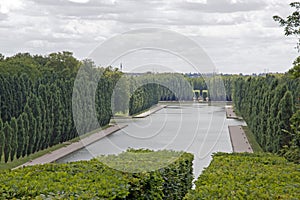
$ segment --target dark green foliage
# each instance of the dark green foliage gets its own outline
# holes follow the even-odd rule
[[[26,133],[24,125],[23,113],[17,120],[18,131],[17,138],[17,142],[16,157],[17,159],[21,157],[22,156],[22,152],[25,146],[25,141]]]
[[[141,168],[141,165],[148,167],[149,162],[161,161],[165,158],[169,158],[171,162],[156,170],[132,173],[109,168],[106,163],[102,164],[97,158],[90,161],[83,161],[64,164],[50,164],[40,165],[22,168],[11,171],[5,171],[0,174],[0,182],[5,183],[0,185],[0,198],[6,199],[17,198],[47,198],[56,199],[60,198],[67,199],[171,199],[182,199],[188,190],[191,189],[193,177],[192,172],[192,166],[193,156],[189,153],[166,151],[153,152],[148,150],[130,150],[129,152],[123,153],[118,156],[110,156],[106,157],[109,161],[111,165],[116,164],[112,167],[120,167],[121,165],[127,169],[132,169]],[[136,158],[140,158],[139,162],[135,161]]]
[[[18,148],[18,140],[19,134],[17,120],[14,118],[13,117],[10,123],[11,129],[12,129],[11,144],[10,157],[11,161],[14,159]]]
[[[264,150],[270,152],[279,153],[283,147],[288,148],[292,146],[291,141],[295,141],[296,134],[287,134],[287,132],[291,132],[291,125],[290,120],[296,110],[299,109],[299,93],[300,83],[299,79],[291,79],[287,76],[277,77],[268,74],[266,77],[239,77],[234,83],[234,89],[233,98],[235,107],[245,120],[247,123],[249,128],[255,136],[257,141]]]
[[[29,104],[28,104],[25,106],[24,113],[26,113],[28,117],[28,121],[29,125],[27,130],[29,131],[27,132],[28,138],[28,142],[27,153],[26,151],[27,156],[33,153],[34,146],[36,139],[36,120],[32,112],[32,110],[29,106]]]
[[[279,106],[278,104],[279,111],[277,115],[277,118],[279,122],[278,127],[278,128],[282,133],[282,130],[290,131],[290,119],[292,116],[294,112],[294,108],[293,101],[292,93],[289,91],[288,90],[280,101]],[[281,147],[289,143],[291,138],[290,138],[286,136],[280,137],[279,135],[280,139],[280,144],[279,144]]]
[[[146,84],[139,88],[135,90],[135,91],[132,95],[129,102],[129,115],[132,115],[140,112],[149,108],[154,105],[158,103],[159,98],[158,94],[158,90],[159,88],[157,84]]]
[[[1,161],[3,153],[5,141],[5,137],[4,133],[2,129],[3,129],[3,123],[0,117],[0,161]]]
[[[130,199],[182,199],[188,190],[192,188],[193,174],[193,170],[192,166],[193,158],[192,154],[183,152],[167,151],[165,150],[156,152],[148,150],[135,150],[131,149],[116,156],[112,155],[99,157],[98,159],[105,164],[117,170],[132,173],[133,183],[131,187]]]
[[[13,135],[12,130],[12,128],[11,128],[9,123],[7,121],[4,125],[3,130],[5,140],[4,145],[4,161],[5,163],[8,162],[10,153],[11,151],[11,149],[12,145],[11,147],[12,133]]]
[[[194,79],[189,80],[189,79],[185,77],[181,74],[175,73],[164,73],[162,74],[146,74],[141,76],[135,77],[128,76],[128,82],[130,83],[129,94],[130,92],[129,109],[129,115],[133,115],[151,107],[151,106],[157,104],[158,100],[165,101],[172,101],[193,100],[193,94],[192,92],[193,88],[191,84]]]
[[[26,112],[22,113],[20,117],[22,118],[24,130],[23,135],[24,133],[24,145],[22,149],[19,149],[20,153],[21,153],[22,157],[25,157],[27,152],[27,150],[29,146],[29,129],[30,131],[29,127],[30,127],[28,116]]]
[[[291,131],[285,130],[285,132],[291,139],[289,145],[285,145],[281,151],[280,150],[280,154],[287,158],[289,160],[291,160],[299,164],[300,164],[300,110],[299,110],[291,117],[290,122],[290,126],[289,130]]]
[[[189,192],[184,199],[190,200],[197,199],[298,199],[300,192],[300,176],[299,165],[294,164],[287,161],[283,158],[269,154],[232,154],[218,153],[213,156],[213,159],[209,167],[203,171],[196,182],[196,189]]]
[[[12,132],[7,133],[7,137],[2,138],[1,144],[5,145],[5,159],[10,156],[11,160],[29,155],[35,152],[48,147],[71,139],[78,136],[74,121],[72,109],[72,96],[75,77],[81,63],[71,55],[70,51],[69,52],[55,53],[46,56],[32,56],[27,53],[1,59],[0,64],[0,113],[1,119],[4,123],[8,122],[13,128]],[[95,88],[97,94],[102,94],[93,99],[89,94],[84,97],[97,102],[96,110],[100,126],[104,126],[108,124],[112,115],[111,110],[110,101],[114,85],[121,73],[108,68],[90,68],[90,74],[104,74],[98,84],[98,88]],[[86,115],[91,110],[83,110],[83,114],[79,116],[87,126],[85,133],[99,127],[94,124],[89,126]]]
[[[291,74],[293,78],[299,78],[300,76],[300,56],[294,61],[293,65],[294,63],[294,67],[292,68],[288,71],[289,73],[290,74]]]

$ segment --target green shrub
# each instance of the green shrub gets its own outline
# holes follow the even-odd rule
[[[182,199],[192,186],[193,176],[193,170],[192,165],[193,159],[193,155],[189,153],[163,150],[154,152],[154,151],[143,149],[138,150],[130,149],[128,151],[117,155],[102,156],[97,159],[111,167],[120,171],[127,172],[131,181],[130,196],[129,194],[130,199]]]
[[[0,198],[5,199],[17,198],[20,199],[25,197],[30,198],[38,197],[43,198],[49,197],[50,198],[60,198],[67,199],[72,197],[75,198],[80,197],[84,199],[102,198],[109,199],[124,198],[129,194],[128,190],[129,186],[128,182],[124,176],[119,172],[108,168],[96,160],[90,161],[83,161],[65,164],[49,164],[33,166],[15,170],[2,172],[0,176],[1,183],[0,188]]]
[[[189,192],[185,197],[185,199],[299,199],[300,189],[300,165],[288,162],[284,158],[269,154],[234,154],[218,153],[213,156],[213,159],[209,167],[205,169],[196,182],[196,189]]]
[[[113,155],[99,158],[110,160],[111,167],[98,161],[100,159],[93,159],[89,161],[82,161],[63,164],[51,164],[39,165],[21,168],[14,170],[8,170],[0,172],[0,199],[182,199],[186,193],[191,188],[193,179],[192,170],[192,166],[193,156],[188,153],[169,151],[159,151],[155,152],[147,150],[130,150],[117,156]],[[123,170],[114,169],[113,164],[121,166],[128,169],[137,169],[136,165],[143,166],[143,162],[147,163],[160,160],[164,158],[174,159],[173,162],[158,169],[151,171],[143,170],[133,173]],[[132,160],[141,157],[137,162],[132,162]],[[148,154],[148,158],[143,156]]]

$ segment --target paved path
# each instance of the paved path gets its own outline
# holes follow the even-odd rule
[[[239,118],[234,111],[232,106],[226,106],[226,117],[230,119],[239,119]]]
[[[242,127],[243,126],[228,126],[233,152],[239,152],[237,153],[246,152],[253,153],[253,151],[245,133]]]
[[[131,117],[134,118],[144,118],[162,109],[166,107],[168,105],[157,105],[157,106],[151,109],[149,109],[149,110],[138,115]]]
[[[54,162],[59,159],[73,152],[83,148],[88,145],[93,143],[103,138],[104,137],[109,135],[127,126],[128,125],[114,125],[97,133],[95,133],[89,136],[84,138],[77,142],[72,143],[69,145],[61,148],[37,158],[22,165],[16,168],[26,166],[49,163]]]

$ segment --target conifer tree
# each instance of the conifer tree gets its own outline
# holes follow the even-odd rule
[[[5,141],[5,136],[3,130],[3,123],[1,117],[0,120],[0,161],[1,161],[3,153]]]
[[[18,130],[17,145],[16,158],[18,159],[22,156],[22,152],[25,146],[25,135],[26,135],[24,127],[23,118],[24,114],[21,114],[19,118],[18,116],[17,122],[18,126]]]
[[[9,124],[8,122],[5,122],[3,129],[4,135],[5,135],[4,150],[4,159],[5,163],[7,163],[9,159],[9,157],[11,150],[11,145],[12,133],[12,129]]]
[[[10,157],[11,161],[13,161],[15,157],[18,147],[18,137],[20,136],[18,128],[18,126],[16,118],[13,117],[11,120],[10,124],[12,132],[11,141],[11,146]]]

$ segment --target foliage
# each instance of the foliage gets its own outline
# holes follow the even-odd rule
[[[131,91],[136,91],[132,94],[129,105],[129,110],[130,114],[135,114],[142,110],[146,109],[151,107],[151,105],[156,104],[158,100],[165,101],[174,101],[191,100],[193,96],[192,93],[192,87],[186,78],[182,74],[174,73],[164,73],[160,74],[146,74],[140,77],[132,78],[136,85],[142,85],[139,87],[132,87]],[[137,98],[139,103],[136,102]],[[139,104],[144,106],[138,106]],[[143,103],[140,102],[143,100]]]
[[[233,99],[236,110],[242,115],[252,133],[254,134],[257,141],[263,149],[265,151],[277,153],[286,145],[289,146],[291,141],[295,140],[295,134],[286,134],[286,131],[291,132],[290,124],[291,126],[290,119],[297,109],[297,105],[299,105],[300,89],[300,82],[296,79],[289,79],[288,76],[278,77],[268,75],[265,77],[239,77],[234,83]]]
[[[280,152],[280,154],[287,158],[289,160],[291,160],[299,164],[300,164],[300,110],[299,110],[291,117],[290,122],[290,131],[286,130],[284,130],[289,137],[292,138],[289,144],[284,146],[283,145],[283,149]]]
[[[134,195],[131,195],[131,199],[149,199],[154,191],[155,195],[155,199],[182,199],[188,190],[192,188],[193,174],[192,164],[193,160],[193,155],[189,153],[163,150],[155,152],[148,150],[135,150],[131,149],[116,156],[112,155],[104,156],[97,158],[102,162],[112,168],[122,171],[133,173],[133,177],[137,177],[142,182],[150,188],[131,188],[135,191]],[[144,174],[150,174],[145,177]]]
[[[143,154],[152,152],[153,160],[155,157],[158,159],[169,157],[179,156],[177,160],[162,168],[148,172],[147,171],[134,173],[124,172],[110,168],[96,159],[89,161],[82,161],[65,164],[49,164],[32,166],[13,170],[6,170],[0,174],[0,179],[1,183],[6,183],[0,185],[0,198],[8,199],[15,198],[31,198],[42,199],[46,198],[57,199],[182,199],[186,192],[191,188],[193,179],[192,172],[192,167],[193,155],[181,152],[163,151],[154,152],[147,150],[130,150],[129,152],[123,153],[119,156],[109,156],[105,158],[109,159],[112,158],[123,163],[134,153]],[[128,163],[130,168],[143,163],[140,161],[133,164]]]
[[[248,126],[244,126],[242,127],[245,133],[253,151],[258,153],[259,152],[263,152],[262,148],[261,147],[257,142],[253,133],[250,131]]]
[[[300,191],[300,176],[299,165],[294,164],[287,161],[283,158],[269,154],[234,154],[218,153],[213,156],[213,159],[209,167],[203,171],[196,182],[195,181],[196,186],[195,190],[191,190],[186,196],[185,199],[298,199]]]
[[[293,65],[294,63],[294,67],[289,70],[288,73],[291,74],[293,78],[300,78],[300,56],[294,61]]]
[[[0,115],[4,125],[0,127],[0,137],[5,139],[1,141],[0,148],[0,157],[4,154],[4,161],[6,162],[21,158],[54,145],[67,141],[78,136],[74,121],[72,109],[72,96],[75,77],[80,65],[84,64],[73,57],[71,52],[64,52],[60,53],[53,53],[48,56],[33,56],[27,53],[1,59],[0,64]],[[111,117],[110,98],[116,81],[120,75],[120,72],[114,71],[110,68],[90,68],[91,74],[104,74],[95,89],[97,94],[96,99],[97,104],[96,109],[98,122],[100,126],[104,126],[109,123]],[[90,110],[81,109],[83,113],[78,113],[77,119],[87,124],[84,131],[88,132],[96,128],[89,123],[87,116]],[[84,85],[80,88],[87,94],[80,102],[87,103],[91,101],[84,101],[84,99],[91,99],[88,93],[92,90],[84,90]]]
[[[296,9],[294,12],[285,19],[282,19],[284,18],[278,16],[274,16],[273,19],[278,22],[282,26],[284,26],[285,35],[288,36],[296,36],[298,39],[297,48],[299,52],[300,50],[300,2],[294,2],[290,4],[291,7]],[[300,77],[300,57],[299,57],[295,60],[294,65],[294,67],[293,68],[289,70],[289,74],[290,74],[295,78],[296,78]]]
[[[282,18],[278,16],[274,16],[273,19],[278,22],[282,26],[284,26],[285,35],[287,36],[294,35],[298,37],[299,41],[297,45],[298,50],[300,50],[300,37],[299,39],[300,33],[300,2],[292,2],[294,3],[290,3],[290,5],[291,7],[296,9],[296,11],[295,11],[285,19]]]
[[[91,161],[83,161],[66,164],[52,164],[38,165],[10,171],[6,170],[0,174],[1,183],[6,183],[0,185],[0,198],[6,199],[19,198],[17,199],[30,198],[42,199],[46,198],[57,199],[71,199],[69,198],[77,199],[81,198],[82,199],[117,199],[115,198],[124,199],[128,194],[129,184],[124,175],[116,170],[109,169],[95,159]]]

